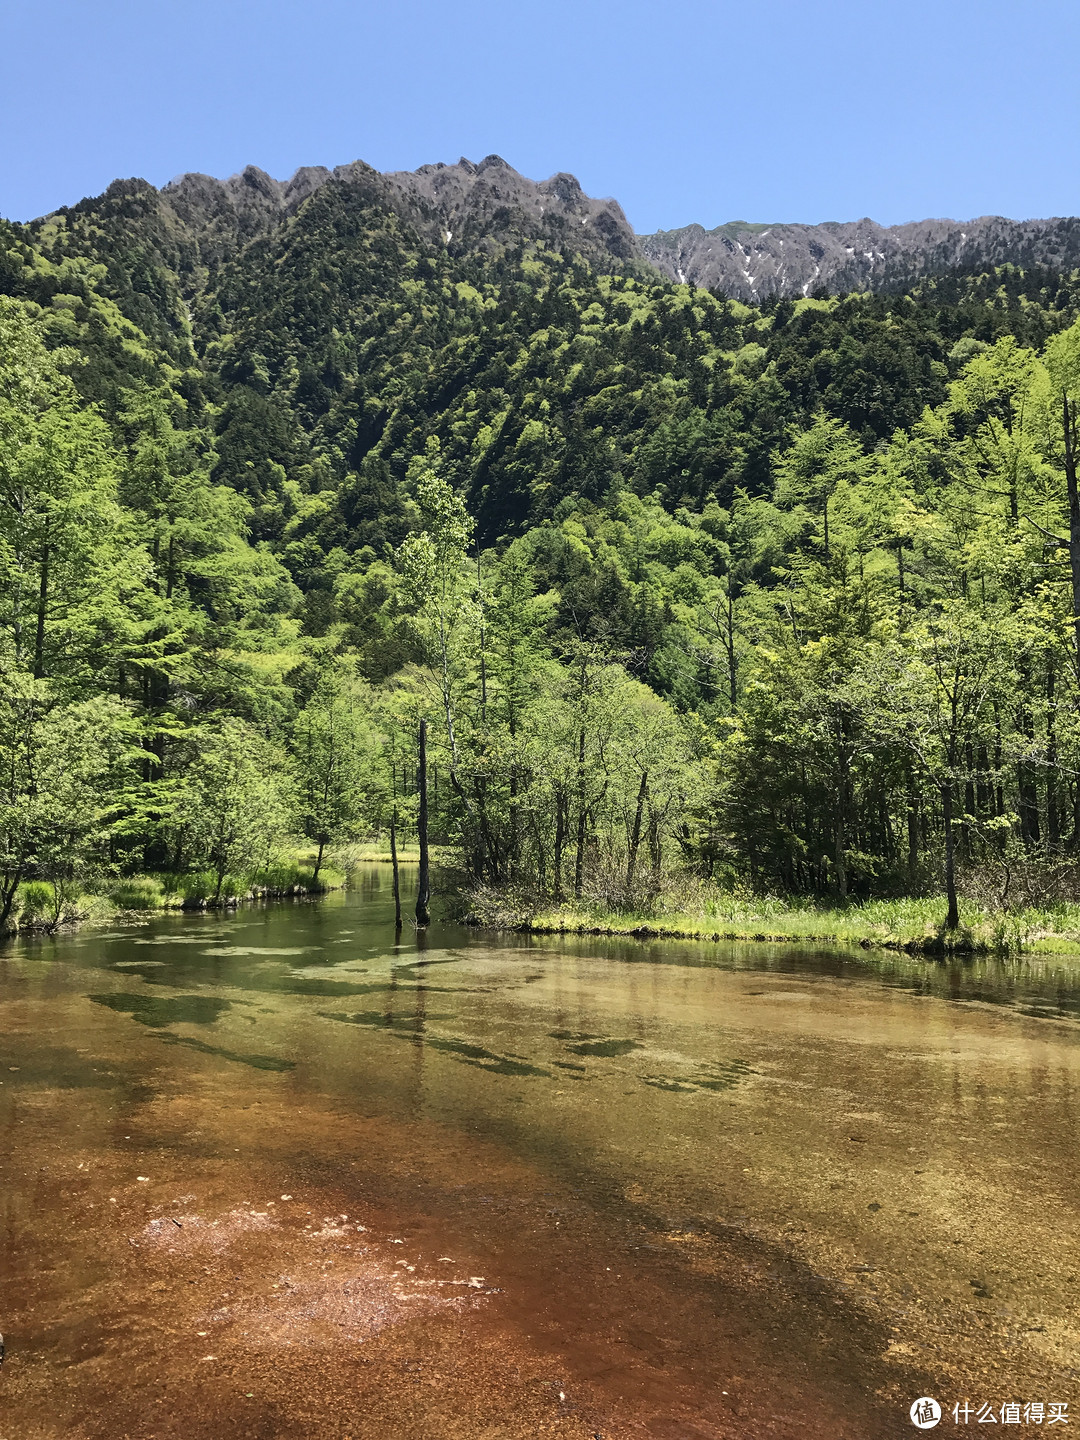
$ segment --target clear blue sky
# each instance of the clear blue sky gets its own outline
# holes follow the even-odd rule
[[[158,0],[0,0],[4,78],[0,93],[0,215],[23,220],[100,191],[116,176],[141,176],[158,185],[187,169],[225,176],[251,162],[282,178],[304,163],[333,165],[361,158],[383,171],[496,152],[533,179],[567,169],[594,195],[618,197],[638,232],[699,222],[849,219],[869,215],[884,223],[996,213],[1019,217],[1080,213],[1080,84],[1080,7],[1072,0],[666,0]]]

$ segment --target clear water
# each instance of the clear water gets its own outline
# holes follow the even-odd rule
[[[905,957],[784,947],[483,935],[442,925],[394,937],[388,872],[372,865],[355,888],[319,902],[152,918],[110,931],[21,940],[0,951],[0,1124],[5,1134],[0,1321],[9,1349],[0,1382],[2,1440],[31,1435],[459,1435],[881,1435],[912,1433],[905,1408],[915,1396],[1063,1402],[1075,1397],[1080,967],[1069,961],[928,963]]]

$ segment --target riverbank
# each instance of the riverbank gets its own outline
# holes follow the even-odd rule
[[[315,896],[346,886],[347,872],[330,864],[321,865],[317,878],[314,873],[315,859],[313,854],[285,862],[247,878],[227,876],[220,880],[209,872],[172,873],[155,872],[101,881],[93,888],[65,891],[43,881],[26,881],[20,886],[12,913],[0,934],[48,932],[79,926],[114,923],[119,917],[173,910],[228,910],[257,901]]]
[[[695,896],[690,903],[659,904],[647,912],[616,910],[580,902],[531,906],[505,893],[484,889],[471,896],[470,921],[484,928],[538,934],[587,934],[722,942],[812,943],[899,950],[915,954],[1080,954],[1080,905],[1069,904],[1012,911],[986,909],[968,902],[960,903],[960,927],[947,931],[942,921],[947,910],[944,897],[909,898],[853,903],[841,908],[795,904],[773,897],[745,897],[719,892]]]
[[[63,889],[59,895],[51,882],[32,880],[21,883],[11,916],[0,930],[0,936],[112,924],[121,918],[171,910],[226,910],[259,901],[317,896],[347,887],[351,870],[366,864],[390,865],[393,858],[388,847],[379,842],[350,844],[328,851],[315,879],[316,852],[303,851],[249,877],[226,875],[220,882],[212,872],[150,872],[124,877],[102,878],[92,885]],[[398,848],[397,860],[401,866],[415,866],[419,860],[419,848],[407,845]],[[432,847],[432,857],[437,863],[444,853],[440,847]]]

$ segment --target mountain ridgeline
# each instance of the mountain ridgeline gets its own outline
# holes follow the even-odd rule
[[[673,281],[713,290],[748,303],[779,297],[856,291],[903,292],[930,276],[1009,265],[1069,272],[1080,264],[1080,220],[1073,217],[1019,221],[991,215],[964,222],[932,219],[884,228],[870,220],[812,225],[729,222],[709,231],[697,224],[637,237],[616,201],[588,198],[573,175],[561,173],[539,184],[522,176],[495,154],[475,164],[463,158],[455,165],[429,164],[414,172],[377,173],[361,162],[335,168],[303,167],[284,183],[252,166],[222,182],[199,174],[185,174],[160,191],[162,206],[190,246],[211,262],[293,215],[305,200],[325,184],[362,184],[369,201],[391,209],[418,234],[459,256],[499,243],[500,235],[524,231],[564,244],[602,270],[637,260]],[[141,186],[141,182],[116,182],[120,187]]]
[[[316,853],[351,837],[407,833],[416,820],[415,723],[430,720],[433,832],[453,849],[474,893],[656,908],[675,875],[841,898],[936,889],[995,895],[1025,866],[1055,867],[1080,847],[1080,643],[1072,625],[1068,533],[1080,376],[1080,236],[1076,221],[700,227],[637,238],[615,202],[589,199],[569,174],[535,184],[492,156],[389,175],[359,163],[276,181],[252,168],[226,181],[188,174],[161,190],[135,179],[29,224],[0,223],[0,748],[0,925],[45,884],[57,908],[82,889],[151,873],[222,896],[304,836]]]

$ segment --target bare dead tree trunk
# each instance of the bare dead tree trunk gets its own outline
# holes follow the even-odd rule
[[[585,765],[586,743],[586,733],[583,727],[580,732],[577,768],[578,792],[578,806],[575,869],[575,898],[581,899],[583,891],[584,859],[587,819]]]
[[[428,829],[427,756],[427,735],[426,720],[419,721],[419,815],[418,819],[419,865],[418,890],[415,911],[416,923],[419,928],[426,928],[430,923],[429,901],[430,895]]]
[[[390,828],[390,839],[395,915],[395,932],[399,933],[402,926],[402,918],[400,888],[400,876],[397,846],[397,829],[398,817],[396,787],[396,765],[391,764],[392,806]]]
[[[953,826],[952,785],[951,778],[941,786],[943,810],[945,846],[945,878],[947,905],[946,930],[956,930],[959,925],[958,905],[955,881],[955,844]]]
[[[1047,839],[1050,847],[1056,852],[1060,845],[1060,816],[1058,800],[1059,771],[1056,720],[1056,678],[1053,655],[1047,658],[1046,685],[1047,717],[1046,722],[1047,765],[1046,790]]]
[[[1076,652],[1078,674],[1080,674],[1080,489],[1078,485],[1076,448],[1077,442],[1075,407],[1071,405],[1067,393],[1062,393],[1066,475],[1069,510],[1069,540],[1068,547],[1070,563],[1072,588],[1074,641]]]
[[[644,807],[647,795],[648,779],[648,771],[643,771],[637,798],[635,816],[630,838],[627,871],[626,886],[628,897],[633,885],[638,852],[641,838]]]

